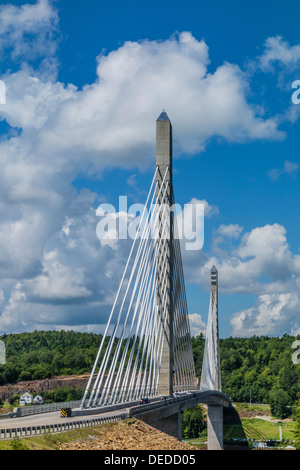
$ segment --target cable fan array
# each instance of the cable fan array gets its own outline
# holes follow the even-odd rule
[[[167,268],[169,261],[168,245],[170,238],[170,205],[172,193],[168,179],[169,171],[168,166],[160,186],[157,180],[157,167],[155,172],[125,268],[88,383],[82,401],[82,408],[132,401],[143,396],[154,397],[158,395],[159,379],[170,295],[169,290],[169,272]],[[174,276],[172,282],[175,287],[173,294],[174,326],[174,382],[175,390],[186,390],[195,387],[196,381],[192,353],[179,240],[174,241]]]
[[[202,369],[200,387],[201,391],[217,390],[221,391],[220,364],[219,343],[218,334],[217,303],[215,295],[211,293],[210,301],[208,319],[206,333],[206,337]]]

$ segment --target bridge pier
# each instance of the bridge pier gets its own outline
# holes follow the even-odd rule
[[[207,417],[208,446],[208,450],[223,450],[223,405],[210,405],[210,403],[207,407],[208,412]]]
[[[169,416],[163,418],[159,417],[156,419],[151,418],[150,420],[148,416],[144,421],[154,428],[164,433],[174,437],[181,441],[182,439],[182,411],[178,411],[178,413],[173,414]]]

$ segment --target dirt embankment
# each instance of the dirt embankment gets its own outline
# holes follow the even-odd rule
[[[62,388],[68,386],[75,388],[79,387],[84,389],[89,379],[89,375],[72,375],[68,376],[61,376],[55,377],[48,379],[19,382],[16,384],[9,384],[4,386],[0,386],[0,400],[8,401],[12,396],[16,395],[20,395],[26,392],[29,392],[33,394],[42,394],[43,391],[48,391],[54,388]]]
[[[86,438],[77,440],[70,443],[64,443],[60,445],[60,450],[180,450],[195,451],[199,449],[182,442],[177,439],[157,430],[140,420],[132,421],[122,422],[109,426],[105,426],[93,431],[93,435],[91,435]]]
[[[240,418],[260,418],[268,416],[270,417],[270,412],[267,410],[260,411],[254,410],[256,411],[240,411],[239,414]]]

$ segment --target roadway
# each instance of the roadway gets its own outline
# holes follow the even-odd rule
[[[0,419],[0,429],[6,429],[36,426],[44,426],[63,423],[63,422],[82,421],[90,420],[101,417],[101,418],[110,417],[122,414],[128,415],[130,410],[138,405],[138,402],[130,402],[127,407],[123,407],[105,412],[105,407],[99,414],[99,409],[94,414],[87,414],[77,415],[65,418],[61,417],[60,411],[39,414],[21,417],[4,419]],[[179,394],[176,398],[171,398],[167,399],[164,406],[160,399],[154,398],[150,399],[150,405],[143,405],[139,407],[142,414],[157,413],[163,418],[182,410],[200,403],[205,404],[221,404],[229,407],[230,401],[223,393],[215,391]],[[155,404],[160,404],[159,408],[156,407]],[[150,406],[154,404],[155,410]]]
[[[72,417],[62,418],[59,411],[27,416],[21,417],[4,419],[0,419],[0,429],[6,429],[36,426],[40,426],[58,424],[65,422],[79,421],[83,420],[85,421],[90,420],[101,417],[108,417],[128,413],[129,408],[123,408],[125,409],[107,412],[91,414],[83,416],[76,416]]]

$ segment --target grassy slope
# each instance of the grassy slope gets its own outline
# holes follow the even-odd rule
[[[0,450],[18,450],[17,447],[19,444],[21,450],[59,450],[61,443],[67,443],[75,441],[79,439],[84,439],[97,434],[97,429],[103,428],[103,427],[107,428],[107,433],[112,426],[116,426],[118,423],[109,423],[100,427],[86,428],[76,429],[62,433],[52,434],[49,433],[42,436],[38,436],[34,437],[3,441],[0,441]]]

